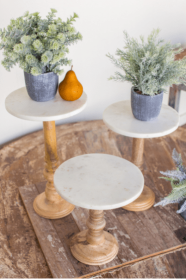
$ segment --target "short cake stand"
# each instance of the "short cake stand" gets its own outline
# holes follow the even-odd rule
[[[79,113],[85,108],[87,100],[87,96],[84,92],[78,100],[72,102],[64,101],[57,93],[54,99],[50,101],[44,102],[36,102],[31,99],[28,95],[25,86],[9,94],[5,101],[5,105],[8,112],[13,115],[19,118],[32,121],[39,121],[43,122],[44,137],[45,147],[45,164],[44,175],[47,181],[45,192],[42,193],[37,196],[34,201],[33,206],[36,213],[44,218],[53,219],[61,218],[71,213],[74,208],[74,205],[70,204],[59,196],[54,187],[53,182],[53,176],[56,169],[59,165],[59,161],[57,153],[56,135],[55,126],[55,120],[64,119]]]
[[[136,199],[142,192],[144,184],[144,179],[142,173],[135,165],[128,161],[119,157],[105,154],[87,154],[72,158],[61,164],[56,171],[54,175],[54,184],[57,191],[66,201],[82,208],[90,209],[87,224],[88,229],[77,234],[71,239],[70,244],[71,251],[74,257],[81,262],[90,265],[101,265],[111,261],[118,254],[118,244],[114,236],[103,230],[105,226],[104,214],[103,210],[114,209],[130,203]]]
[[[140,121],[135,118],[132,113],[131,107],[131,103],[128,99],[127,101],[121,101],[113,104],[106,108],[103,114],[103,120],[107,127],[119,134],[124,135],[129,137],[133,137],[132,158],[132,162],[141,169],[142,169],[144,147],[144,138],[152,138],[164,136],[169,134],[176,130],[179,124],[179,116],[177,112],[173,109],[167,105],[163,104],[160,114],[157,119],[148,122],[144,121]],[[131,211],[143,211],[148,209],[154,204],[155,198],[155,194],[151,189],[144,185],[144,189],[140,197],[133,202],[123,207],[125,209]]]

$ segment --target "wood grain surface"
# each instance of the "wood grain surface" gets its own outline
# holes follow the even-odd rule
[[[3,147],[0,151],[0,176],[1,180],[0,191],[0,278],[48,278],[52,276],[38,242],[32,226],[19,194],[18,187],[36,184],[45,180],[43,175],[44,163],[44,142],[43,131],[37,131]],[[110,263],[99,267],[103,270],[111,266],[117,266],[129,261],[138,260],[138,262],[129,264],[126,268],[121,268],[119,272],[106,273],[96,277],[119,277],[186,277],[185,267],[186,255],[186,248],[176,249],[163,255],[152,256],[148,259],[138,259],[156,252],[160,252],[176,246],[185,246],[186,234],[186,223],[180,215],[176,214],[177,205],[170,205],[165,207],[156,207],[143,212],[130,212],[121,208],[110,211],[105,211],[106,229],[119,240],[124,240],[117,257]],[[132,139],[117,134],[111,131],[100,121],[92,121],[61,125],[56,128],[59,159],[61,163],[66,160],[75,156],[87,153],[105,153],[119,156],[131,161],[132,149]],[[174,168],[171,156],[173,148],[182,153],[183,159],[186,163],[186,125],[168,136],[152,139],[146,139],[144,150],[143,172],[146,184],[152,189],[156,196],[156,202],[169,193],[171,188],[168,182],[158,178],[160,175],[159,170],[163,171]],[[52,222],[58,233],[59,239],[63,240],[63,244],[68,244],[69,237],[86,228],[87,210],[78,207],[69,216]],[[84,275],[95,272],[97,268],[81,264],[77,261],[73,266],[74,272],[73,277]],[[67,245],[63,245],[68,259],[73,258]]]
[[[139,260],[131,264],[126,264],[120,267],[116,267],[108,271],[103,271],[93,275],[87,275],[81,278],[150,278],[148,279],[157,278],[185,278],[185,264],[186,252],[185,247],[180,249],[168,252],[162,253],[158,255],[153,257],[149,257],[145,259]]]
[[[129,204],[123,207],[123,209],[125,209],[129,211],[143,211],[147,210],[153,206],[155,201],[155,195],[153,191],[145,185],[144,184],[144,188],[141,194],[136,200]],[[141,138],[133,138],[132,151],[132,156],[131,160],[143,173],[143,161],[144,147],[144,143],[145,139]]]
[[[43,123],[43,127],[45,147],[45,163],[44,176],[47,181],[45,190],[36,197],[33,203],[34,211],[40,216],[48,219],[52,219],[61,218],[67,215],[73,211],[74,206],[63,199],[56,191],[54,186],[53,179],[55,171],[60,164],[57,152],[56,130],[55,125],[55,121],[48,121]]]

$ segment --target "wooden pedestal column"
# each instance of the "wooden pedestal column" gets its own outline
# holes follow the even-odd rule
[[[45,145],[45,166],[44,175],[47,180],[46,188],[44,192],[37,196],[34,201],[33,206],[37,214],[45,218],[51,219],[55,219],[64,217],[71,213],[75,206],[69,203],[59,196],[54,187],[53,180],[54,173],[59,165],[59,161],[57,153],[56,136],[55,125],[55,121],[49,121],[47,122],[43,122],[44,137]]]
[[[123,207],[125,209],[131,211],[143,211],[149,209],[154,204],[155,200],[155,195],[153,191],[149,188],[146,186],[145,185],[142,194],[133,202]],[[142,171],[143,158],[144,146],[144,139],[142,138],[133,138],[132,157],[132,162]]]
[[[71,240],[70,248],[73,255],[77,260],[83,263],[90,265],[101,265],[109,262],[114,259],[118,252],[118,244],[114,236],[107,232],[103,230],[105,224],[104,214],[103,210],[89,210],[89,218],[87,224],[88,230],[83,231],[75,235]]]

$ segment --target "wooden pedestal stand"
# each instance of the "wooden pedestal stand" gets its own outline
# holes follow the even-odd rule
[[[87,223],[88,230],[84,230],[74,236],[70,242],[70,248],[73,255],[76,259],[82,263],[90,265],[103,265],[113,260],[116,256],[118,252],[118,243],[115,237],[109,233],[103,230],[106,225],[104,218],[104,210],[116,209],[133,201],[139,197],[143,189],[144,183],[144,179],[140,170],[132,163],[119,157],[105,154],[86,154],[69,159],[61,164],[56,171],[54,177],[54,185],[59,194],[67,201],[79,207],[82,207],[89,210],[89,217]],[[131,183],[131,177],[135,177]]]
[[[65,217],[73,211],[74,207],[73,205],[69,203],[59,196],[54,187],[53,180],[54,173],[59,165],[59,161],[57,153],[56,136],[55,125],[55,121],[49,121],[47,122],[43,122],[44,137],[45,145],[45,166],[44,175],[47,180],[46,188],[44,192],[37,196],[34,201],[33,206],[37,214],[45,218],[51,219],[55,219]]]
[[[142,194],[133,202],[123,207],[125,209],[131,211],[143,211],[148,209],[154,204],[155,200],[155,195],[153,191],[149,188],[146,186],[145,185]],[[142,171],[143,158],[144,146],[144,139],[142,138],[133,138],[132,156],[132,160],[131,161]]]
[[[118,252],[118,244],[114,236],[107,232],[103,230],[106,224],[104,217],[104,213],[103,210],[89,210],[89,218],[87,222],[88,230],[85,230],[79,233],[72,238],[70,246],[71,251],[74,257],[81,262],[90,265],[101,265],[109,262],[114,259]]]
[[[45,102],[36,102],[31,99],[28,95],[27,91],[25,87],[23,87],[9,94],[5,101],[5,105],[8,112],[14,116],[26,120],[43,122],[44,137],[45,147],[45,166],[44,175],[47,180],[46,188],[44,192],[37,196],[34,201],[33,206],[36,213],[42,217],[50,219],[56,219],[64,217],[71,213],[74,208],[74,206],[63,199],[59,196],[54,187],[53,180],[54,173],[59,165],[59,161],[57,153],[56,137],[55,124],[55,120],[64,119],[70,117],[79,113],[85,108],[87,100],[87,96],[84,92],[81,97],[77,100],[73,102],[69,102],[62,99],[57,92],[55,99]]]
[[[179,124],[179,115],[175,110],[168,106],[163,103],[160,114],[157,119],[148,122],[142,121],[137,120],[133,115],[131,108],[131,101],[129,100],[114,103],[106,108],[103,114],[103,120],[108,127],[115,132],[121,135],[133,138],[132,157],[132,162],[140,169],[142,169],[143,156],[144,146],[144,138],[152,138],[164,136],[169,134],[176,130]],[[146,186],[145,185],[142,194],[134,202],[122,207],[125,209],[131,211],[143,211],[149,209],[153,205],[155,200],[155,196],[151,189]]]

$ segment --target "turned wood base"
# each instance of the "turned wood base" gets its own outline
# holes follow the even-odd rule
[[[105,227],[106,222],[105,222],[103,210],[89,210],[89,217],[87,221],[87,225],[88,229],[81,232],[72,237],[70,244],[70,248],[73,256],[79,261],[85,264],[92,265],[101,265],[109,262],[114,259],[118,252],[118,245],[117,241],[114,236],[107,232],[102,229]]]
[[[155,201],[155,195],[153,191],[149,188],[146,186],[145,185],[142,194],[133,202],[123,207],[121,207],[129,211],[144,211],[152,207]]]
[[[61,218],[66,216],[72,212],[75,206],[62,199],[57,203],[53,203],[46,199],[45,191],[35,198],[33,205],[33,207],[35,211],[39,216],[49,219],[54,219]]]
[[[66,216],[72,212],[75,206],[69,203],[59,196],[55,189],[53,182],[53,178],[55,171],[59,165],[59,160],[57,152],[56,134],[55,127],[55,121],[44,121],[43,124],[44,137],[45,149],[45,164],[44,175],[47,181],[45,192],[42,193],[36,197],[33,203],[33,207],[36,213],[40,216],[49,219],[55,219],[62,218]]]
[[[118,252],[118,244],[114,236],[113,236],[109,233],[105,231],[104,232],[105,239],[103,243],[98,245],[92,245],[87,242],[87,238],[86,238],[88,229],[75,235],[71,240],[70,248],[73,255],[77,260],[85,264],[92,265],[101,265],[109,262],[115,258]]]
[[[121,207],[129,211],[144,211],[152,207],[155,201],[155,195],[153,191],[149,188],[146,186],[145,185],[142,193],[136,200],[129,204],[123,207]],[[142,170],[143,161],[144,143],[144,139],[142,138],[133,138],[132,157],[132,161],[138,168]]]

